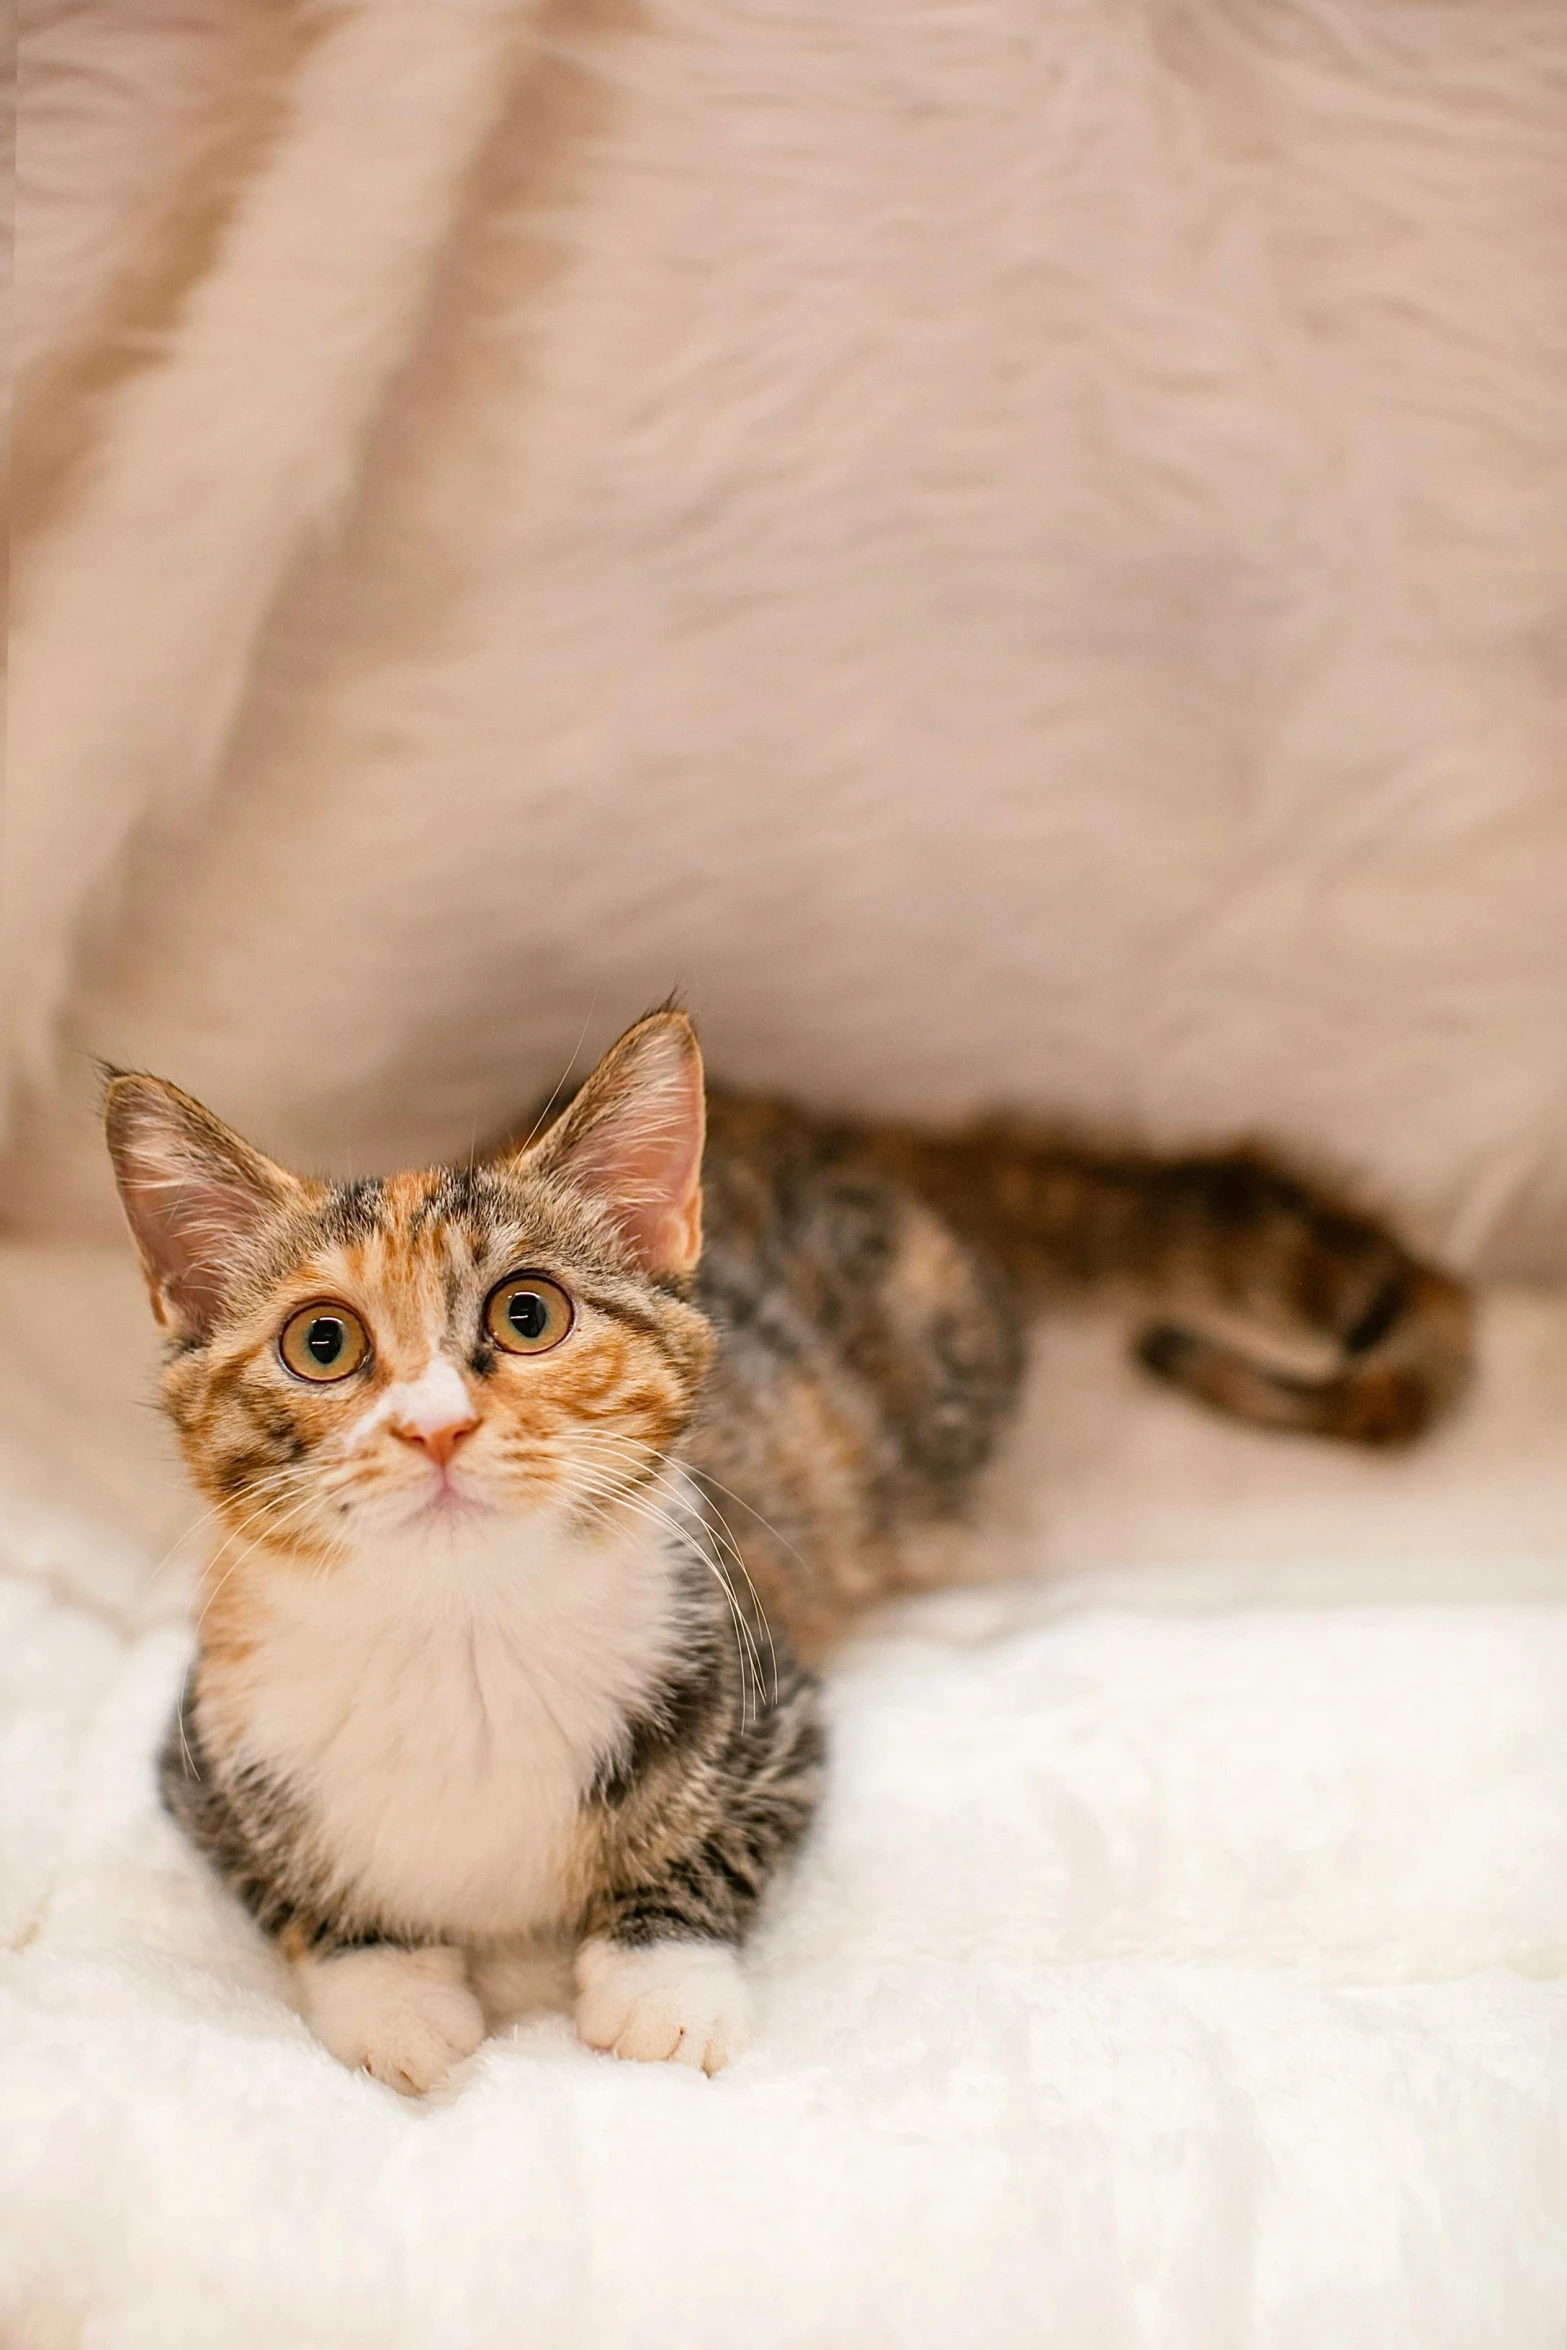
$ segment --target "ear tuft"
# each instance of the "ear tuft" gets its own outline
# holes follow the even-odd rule
[[[103,1108],[106,1137],[121,1198],[139,1252],[156,1316],[175,1336],[199,1339],[209,1334],[232,1278],[237,1254],[262,1220],[302,1192],[299,1181],[255,1150],[205,1108],[165,1079],[108,1069],[105,1064]]]
[[[606,1054],[555,1126],[523,1156],[524,1162],[564,1178],[610,1212],[642,1269],[656,1279],[684,1275],[695,1269],[701,1250],[701,1166],[706,1127],[702,1059],[691,1021],[682,1011],[664,1008],[634,1025]]]

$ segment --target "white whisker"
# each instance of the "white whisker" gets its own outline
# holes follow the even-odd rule
[[[807,1574],[806,1562],[790,1542],[742,1497],[702,1470],[691,1469],[657,1447],[642,1448],[632,1445],[628,1439],[611,1437],[601,1440],[607,1445],[621,1447],[627,1457],[640,1461],[657,1460],[670,1469],[691,1476],[698,1484],[715,1486],[737,1502],[782,1545]],[[774,1693],[778,1685],[776,1646],[768,1614],[745,1560],[742,1547],[716,1502],[709,1502],[719,1535],[744,1580],[757,1618],[768,1642]]]
[[[589,1471],[578,1471],[582,1495],[600,1523],[608,1523],[610,1510],[625,1510],[670,1535],[708,1569],[724,1594],[732,1618],[741,1673],[742,1723],[749,1685],[759,1708],[764,1698],[760,1651],[755,1635],[722,1564],[704,1547],[699,1535],[707,1529],[684,1524],[652,1500]],[[776,1693],[776,1661],[774,1657],[774,1689]]]

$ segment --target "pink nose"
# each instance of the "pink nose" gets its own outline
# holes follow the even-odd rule
[[[421,1446],[432,1461],[444,1471],[463,1438],[476,1426],[479,1417],[465,1382],[455,1365],[440,1357],[430,1362],[420,1376],[393,1388],[385,1400],[392,1432],[404,1441]]]
[[[395,1433],[406,1441],[422,1446],[439,1468],[445,1469],[462,1441],[471,1433],[474,1422],[470,1420],[432,1428],[397,1427]]]

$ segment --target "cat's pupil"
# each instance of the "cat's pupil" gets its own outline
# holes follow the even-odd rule
[[[536,1293],[520,1290],[510,1300],[507,1307],[507,1319],[519,1336],[527,1340],[536,1340],[544,1334],[548,1320],[548,1310],[544,1299]]]
[[[342,1352],[345,1339],[344,1324],[334,1317],[318,1317],[310,1325],[305,1342],[307,1351],[316,1362],[324,1367],[333,1363]]]

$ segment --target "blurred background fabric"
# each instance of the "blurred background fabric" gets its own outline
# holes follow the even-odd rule
[[[160,1069],[292,1159],[360,1167],[463,1150],[677,984],[727,1079],[938,1119],[1008,1105],[1171,1143],[1264,1133],[1347,1175],[1460,1263],[1508,1273],[1567,1272],[1567,17],[1558,0],[791,0],[344,0],[36,0],[22,42],[4,1075],[10,1139],[0,1205],[24,1232],[107,1233],[113,1212],[90,1115],[90,1053]]]

